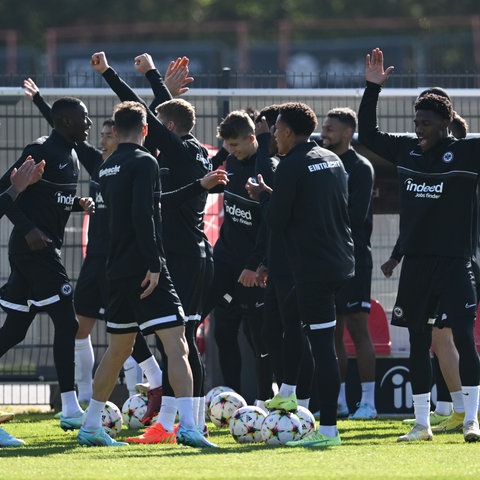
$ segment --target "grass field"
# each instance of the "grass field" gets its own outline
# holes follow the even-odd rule
[[[346,420],[338,422],[343,445],[327,449],[274,447],[258,444],[249,446],[237,444],[226,429],[217,429],[210,423],[211,440],[222,448],[202,450],[178,445],[132,445],[120,448],[80,447],[76,441],[76,433],[64,433],[51,413],[19,414],[12,422],[0,425],[10,433],[27,441],[27,447],[0,449],[0,479],[30,480],[93,479],[133,479],[137,480],[156,479],[279,479],[392,479],[415,478],[456,479],[480,477],[480,443],[466,444],[461,433],[436,435],[433,442],[397,443],[396,438],[408,429],[397,419],[381,419],[369,422]],[[124,429],[117,438],[121,439],[139,432]]]

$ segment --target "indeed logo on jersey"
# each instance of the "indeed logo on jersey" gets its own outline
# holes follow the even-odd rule
[[[250,210],[245,210],[239,207],[235,204],[229,204],[225,198],[224,203],[224,209],[227,214],[231,217],[234,222],[238,222],[247,225],[252,226],[252,214]]]
[[[75,195],[69,194],[67,195],[62,192],[56,192],[55,195],[58,204],[67,207],[64,209],[69,210],[71,210],[74,203],[75,197]]]
[[[120,171],[120,165],[115,165],[115,166],[99,170],[99,177],[101,178],[105,176],[112,176],[118,174]]]
[[[415,198],[420,198],[439,199],[443,191],[444,186],[443,182],[437,183],[438,184],[429,185],[424,182],[420,184],[415,182],[409,177],[405,182],[406,191],[415,193]]]

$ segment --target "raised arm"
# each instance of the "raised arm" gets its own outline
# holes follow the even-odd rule
[[[390,74],[394,69],[394,66],[390,66],[384,71],[384,61],[383,52],[378,48],[373,49],[371,54],[366,54],[366,81],[380,85],[383,85],[388,78]]]
[[[24,90],[26,97],[32,100],[35,105],[39,110],[43,116],[47,121],[52,128],[53,126],[53,119],[51,113],[51,106],[45,101],[41,95],[38,87],[35,83],[31,78],[26,78],[23,83]]]

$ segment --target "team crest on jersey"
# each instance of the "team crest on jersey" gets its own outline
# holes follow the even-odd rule
[[[404,313],[402,308],[398,306],[395,306],[393,310],[393,316],[397,319],[402,319],[404,314]]]
[[[62,285],[61,289],[61,293],[66,296],[71,295],[72,293],[72,288],[70,284],[66,283]]]
[[[454,156],[453,152],[449,151],[443,155],[442,159],[444,163],[450,163],[453,161],[454,157]]]

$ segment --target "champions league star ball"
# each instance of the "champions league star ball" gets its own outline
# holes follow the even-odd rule
[[[293,413],[278,410],[274,410],[267,415],[262,425],[261,432],[263,440],[269,445],[282,445],[289,441],[299,440],[302,436],[301,423],[297,415]]]
[[[315,430],[316,424],[315,418],[313,414],[307,408],[299,405],[296,414],[300,421],[301,425],[301,436],[302,438],[312,431]]]
[[[123,420],[127,428],[138,429],[144,426],[141,421],[147,409],[148,400],[146,396],[139,394],[135,394],[128,398],[124,403],[122,407],[122,414]]]
[[[115,437],[120,431],[122,427],[122,414],[120,410],[113,402],[107,401],[105,406],[101,413],[102,424],[105,430],[110,437]]]
[[[263,423],[266,417],[266,413],[258,407],[252,406],[244,406],[246,407],[239,408],[233,415],[230,420],[229,425],[230,432],[234,439],[240,444],[249,443],[259,443],[263,441],[261,430]]]
[[[234,392],[221,392],[213,398],[210,404],[209,413],[210,419],[215,426],[220,428],[228,426],[231,418],[236,411],[240,408],[247,406],[245,399],[240,395]]]
[[[220,393],[225,392],[233,392],[235,391],[231,388],[226,386],[218,386],[213,388],[206,394],[205,401],[205,417],[206,421],[210,420],[209,413],[209,411],[210,405],[214,397]]]

